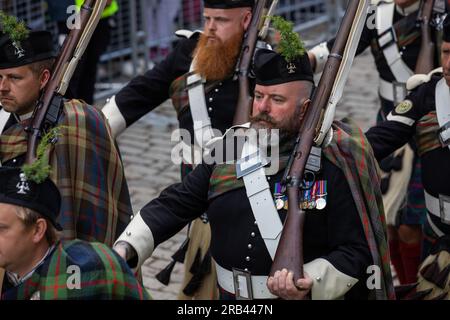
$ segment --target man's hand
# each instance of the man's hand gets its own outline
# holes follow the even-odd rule
[[[123,241],[119,241],[113,248],[125,261],[129,261],[130,260],[136,256],[136,252],[127,242]]]
[[[304,278],[298,280],[296,285],[294,284],[293,277],[293,273],[288,271],[286,268],[281,271],[276,271],[273,277],[269,277],[268,280],[267,285],[271,293],[283,299],[288,300],[302,300],[306,298],[311,289],[313,285],[313,281],[305,272]]]

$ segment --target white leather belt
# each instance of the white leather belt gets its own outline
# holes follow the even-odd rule
[[[394,85],[393,83],[384,80],[380,78],[379,85],[379,93],[381,97],[392,102],[395,102]],[[400,85],[397,91],[397,102],[401,102],[405,98],[407,93],[406,84],[398,84]],[[399,90],[403,87],[403,93]]]
[[[254,299],[275,299],[278,297],[272,294],[267,287],[267,282],[268,276],[255,276],[253,275],[249,277],[250,282],[246,277],[233,272],[226,269],[215,263],[216,267],[218,283],[221,288],[226,291],[233,294],[244,298],[248,297],[252,297]],[[237,283],[239,287],[235,290],[235,283]]]
[[[441,195],[441,199],[439,199],[431,195],[425,190],[424,189],[425,200],[426,206],[428,211],[435,216],[439,218],[440,218],[443,223],[450,224],[450,202],[445,201],[445,200]]]

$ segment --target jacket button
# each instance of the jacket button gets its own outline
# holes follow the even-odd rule
[[[131,232],[129,231],[127,231],[126,234],[127,236],[131,236]]]
[[[251,235],[251,237],[255,237],[256,236],[255,232],[252,232]]]
[[[248,244],[248,249],[252,249],[253,245],[252,247],[252,244]]]
[[[211,96],[209,99],[209,102],[213,102],[213,98]]]
[[[248,255],[245,259],[248,263],[251,259]]]

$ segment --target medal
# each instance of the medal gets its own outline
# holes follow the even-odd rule
[[[323,210],[326,206],[326,200],[323,198],[318,198],[316,201],[316,209],[321,210]]]
[[[276,209],[279,210],[283,209],[284,205],[285,207],[285,202],[282,198],[278,198],[278,200],[277,198],[275,202],[276,206]]]
[[[315,209],[316,205],[316,202],[314,201],[310,201],[308,204],[308,209]]]

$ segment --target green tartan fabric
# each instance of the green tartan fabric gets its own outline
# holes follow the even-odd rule
[[[384,210],[381,193],[378,167],[371,148],[364,134],[358,126],[350,120],[345,119],[340,122],[333,122],[334,135],[332,143],[322,151],[324,156],[343,171],[346,177],[362,222],[374,263],[382,270],[382,289],[371,291],[376,291],[372,299],[395,299],[395,295],[390,268],[390,260],[388,248]],[[236,180],[235,164],[216,166],[211,176],[210,183],[209,200],[231,190],[244,187],[242,179]],[[285,166],[280,166],[282,171]]]
[[[31,277],[17,287],[5,288],[2,294],[2,300],[28,300],[32,299],[49,300],[149,300],[150,296],[140,283],[136,279],[124,260],[104,244],[77,240],[58,244],[54,250],[36,270]]]
[[[385,217],[380,186],[380,180],[377,163],[374,157],[372,149],[367,139],[361,129],[351,119],[344,119],[341,121],[335,121],[333,124],[334,135],[331,144],[323,150],[324,155],[333,163],[344,172],[361,219],[366,237],[372,256],[375,265],[379,266],[382,272],[381,288],[374,290],[375,294],[372,298],[379,300],[390,299],[395,299],[395,295],[391,273],[389,252],[387,242],[387,235]]]
[[[189,99],[187,89],[186,91],[187,85],[187,78],[194,73],[187,73],[174,80],[171,84],[169,91],[169,96],[171,97],[172,103],[178,115],[186,110],[189,106]]]
[[[105,118],[101,112],[79,100],[72,100],[65,103],[62,116],[59,122],[62,127],[61,135],[51,151],[50,162],[52,169],[51,178],[59,188],[62,198],[62,202],[59,221],[64,230],[62,240],[71,240],[77,238],[88,241],[98,241],[111,246],[129,222],[132,211],[129,194],[119,153],[116,147]],[[27,145],[27,138],[23,128],[23,124],[16,124],[4,132],[0,137],[0,161],[3,163],[26,153]]]
[[[417,122],[416,127],[416,133],[415,138],[418,149],[419,157],[426,153],[435,149],[443,147],[442,146],[438,138],[438,131],[440,127],[438,122],[437,117],[436,111],[432,111],[423,117]]]

